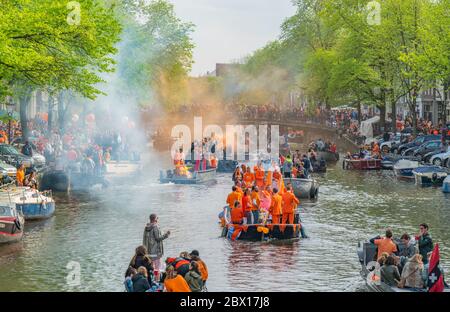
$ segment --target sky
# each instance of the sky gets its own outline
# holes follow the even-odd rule
[[[225,63],[241,59],[262,47],[270,41],[277,39],[280,34],[280,27],[284,20],[295,14],[295,8],[290,0],[168,0],[174,4],[176,13],[183,21],[191,22],[196,25],[193,37],[196,47],[194,51],[194,63],[191,75],[196,76],[202,75],[209,71],[215,70],[215,63]]]

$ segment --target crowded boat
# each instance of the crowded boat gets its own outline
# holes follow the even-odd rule
[[[438,291],[450,292],[450,289],[445,281],[443,268],[440,264],[439,244],[435,244],[429,232],[429,227],[425,222],[419,225],[419,235],[411,235],[404,233],[399,237],[394,237],[393,229],[386,229],[384,237],[377,236],[366,242],[359,243],[357,253],[362,267],[361,271],[361,275],[370,289],[377,292],[415,292]]]

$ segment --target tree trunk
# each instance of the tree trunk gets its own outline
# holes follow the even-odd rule
[[[445,127],[447,122],[447,107],[448,95],[450,87],[450,81],[446,81],[448,82],[444,82],[443,90],[444,94],[443,97],[443,106],[444,112],[442,122],[443,122],[443,126]]]
[[[28,125],[27,110],[28,109],[31,97],[31,93],[27,93],[26,95],[22,95],[19,99],[20,105],[20,120],[21,124],[22,138],[24,141],[28,139],[29,133]],[[12,138],[8,138],[11,140],[12,142]]]
[[[48,130],[48,136],[50,137],[52,133],[53,112],[54,100],[53,96],[49,94],[48,99],[48,127],[47,132]]]
[[[382,133],[384,133],[386,129],[385,127],[386,123],[386,109],[385,105],[381,105],[383,106],[377,106],[377,107],[380,111],[380,129]]]
[[[392,98],[391,103],[392,124],[391,128],[393,133],[395,134],[397,131],[396,125],[397,121],[396,103],[395,99],[393,99]]]
[[[65,118],[65,113],[66,111],[64,103],[64,93],[62,92],[60,92],[58,98],[58,118],[59,130],[62,134],[64,130]]]
[[[414,93],[412,100],[411,106],[410,108],[412,112],[412,119],[413,133],[414,137],[416,137],[418,132],[417,131],[417,112],[416,110],[417,98],[415,90]]]
[[[41,90],[37,90],[36,93],[36,101],[37,111],[40,112],[42,111],[43,103],[42,95],[42,91]]]
[[[362,115],[361,117],[362,111],[361,102],[358,98],[357,102],[357,106],[358,120],[358,125],[361,125]]]

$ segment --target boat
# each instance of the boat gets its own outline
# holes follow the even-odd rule
[[[97,185],[100,185],[104,188],[108,187],[109,183],[103,175],[99,176],[92,176],[88,177],[84,174],[80,172],[75,171],[57,170],[47,170],[43,175],[40,183],[42,188],[50,190],[57,192],[66,192],[70,190],[75,191],[79,191],[88,190]]]
[[[357,253],[361,267],[361,272],[360,270],[361,277],[365,280],[366,284],[371,291],[376,292],[426,292],[426,289],[406,288],[401,288],[389,285],[381,281],[379,277],[379,265],[376,261],[377,251],[377,246],[369,242],[359,242],[358,244]],[[399,240],[395,240],[396,243],[400,251],[404,247],[403,243]],[[447,286],[444,290],[444,292],[449,292],[450,290]]]
[[[231,223],[230,221],[229,213],[227,212],[225,217],[225,212],[221,213],[220,217],[224,217],[222,236],[232,240],[255,241],[282,240],[289,240],[298,239],[306,236],[303,231],[300,219],[299,212],[297,211],[294,216],[294,224],[285,224],[283,230],[283,225],[279,224],[250,224],[236,225]],[[226,211],[229,210],[226,206]]]
[[[199,184],[209,182],[215,180],[216,176],[217,168],[209,169],[202,171],[189,171],[189,174],[186,176],[175,175],[174,170],[168,170],[165,172],[161,170],[160,173],[160,180],[159,178],[160,183],[188,184]]]
[[[447,176],[444,181],[443,184],[442,191],[445,193],[450,193],[450,176]]]
[[[418,161],[414,161],[405,159],[401,159],[395,163],[393,169],[394,169],[394,173],[397,178],[408,179],[414,179],[414,177],[413,170],[419,167],[420,167],[420,163]]]
[[[340,158],[339,153],[334,153],[330,151],[319,151],[317,157],[318,159],[323,158],[327,163],[330,162],[335,162],[339,161]]]
[[[322,158],[320,159],[315,161],[311,161],[313,168],[313,173],[326,173],[327,171],[327,165],[326,161]]]
[[[444,181],[448,175],[448,171],[441,167],[435,166],[423,166],[417,168],[413,170],[414,178],[415,176],[415,181],[417,185],[426,186],[442,186]]]
[[[381,164],[382,160],[380,159],[351,159],[345,158],[343,164],[343,168],[347,170],[380,170],[381,168]]]
[[[16,210],[22,213],[26,221],[27,220],[38,220],[47,219],[53,216],[55,209],[55,202],[52,196],[51,191],[45,191],[41,192],[37,190],[27,187],[19,187],[13,190],[12,190],[10,195],[13,201],[16,205]]]
[[[22,215],[17,212],[15,205],[9,197],[3,197],[0,202],[0,244],[16,242],[22,239],[25,221]]]
[[[292,185],[294,193],[297,198],[304,199],[316,199],[318,196],[319,189],[319,185],[317,181],[315,179],[311,178],[284,178],[284,183],[286,186],[289,182]]]
[[[237,161],[233,160],[220,160],[218,161],[217,172],[220,173],[233,173],[236,168],[239,164]]]

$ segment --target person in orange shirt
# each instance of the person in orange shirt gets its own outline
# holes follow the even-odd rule
[[[198,250],[193,250],[190,254],[191,260],[197,262],[199,266],[199,270],[201,274],[204,285],[205,285],[209,275],[207,266],[205,262],[200,258]]]
[[[260,203],[259,190],[257,186],[253,186],[252,189],[251,197],[252,203],[252,208],[253,220],[255,224],[259,223],[259,215]]]
[[[265,179],[265,186],[269,186],[271,190],[272,188],[272,180],[273,172],[270,170],[268,170],[267,175]]]
[[[241,195],[242,198],[244,194],[244,193],[241,186],[242,185],[241,182],[237,181],[235,183],[236,191],[240,193]]]
[[[378,249],[377,259],[381,257],[381,255],[385,252],[389,254],[390,255],[396,252],[397,252],[397,246],[393,241],[392,236],[393,238],[393,234],[391,229],[387,229],[385,234],[385,238],[381,238],[372,240],[370,241],[376,245],[377,245]]]
[[[24,185],[25,177],[25,166],[22,164],[21,164],[16,173],[16,176],[17,186],[22,186]]]
[[[286,224],[286,222],[288,222],[287,224],[293,224],[294,222],[294,212],[296,208],[299,203],[299,201],[293,193],[291,184],[287,186],[287,190],[282,196],[282,211],[283,209],[282,218],[282,224]]]
[[[166,293],[167,292],[191,292],[191,290],[185,279],[180,275],[177,274],[173,266],[168,266],[166,269],[166,277],[164,281],[164,285]]]
[[[294,165],[292,169],[292,178],[297,178],[298,172],[297,166]]]
[[[242,199],[242,210],[244,214],[244,215],[247,219],[247,224],[253,224],[252,204],[252,202],[249,189],[247,189],[244,191],[244,195]]]
[[[255,177],[257,187],[263,189],[264,185],[264,181],[265,173],[264,168],[260,165],[261,166],[257,167],[256,166],[257,170],[255,170]]]
[[[243,178],[244,185],[246,188],[250,188],[252,187],[255,180],[255,175],[251,172],[250,167],[247,167],[247,171],[244,173]]]
[[[231,218],[231,223],[241,225],[239,224],[243,224],[244,213],[243,212],[240,201],[235,201],[235,202],[232,209],[230,214]]]
[[[236,201],[241,202],[242,196],[243,195],[239,192],[237,190],[236,186],[234,186],[232,187],[232,191],[228,196],[226,202],[230,208],[231,209],[233,208]]]
[[[372,152],[374,156],[378,156],[380,153],[380,148],[377,142],[375,142],[373,147]]]
[[[278,189],[274,187],[273,192],[272,200],[271,204],[270,213],[272,216],[272,224],[279,224],[280,220],[280,216],[282,215],[282,198],[278,193]]]

